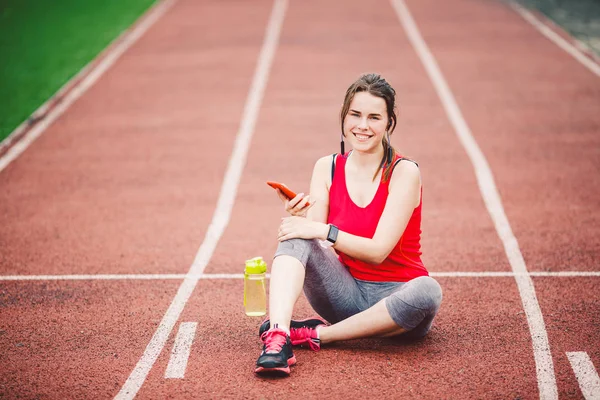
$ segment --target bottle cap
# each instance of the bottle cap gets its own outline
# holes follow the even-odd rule
[[[248,274],[261,274],[265,273],[267,269],[267,265],[265,261],[264,261],[262,257],[256,257],[245,261],[245,273]]]

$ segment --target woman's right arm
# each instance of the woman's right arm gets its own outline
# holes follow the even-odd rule
[[[319,159],[315,164],[311,180],[310,189],[310,200],[315,203],[308,211],[307,218],[313,221],[320,222],[326,225],[329,211],[329,191],[331,184],[331,174],[332,156],[330,155]]]

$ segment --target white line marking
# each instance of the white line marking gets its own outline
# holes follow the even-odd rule
[[[529,276],[544,277],[600,277],[600,271],[559,271],[557,272],[528,272]]]
[[[600,77],[600,66],[590,58],[586,56],[578,49],[559,35],[537,18],[529,11],[515,2],[509,2],[513,9],[545,36],[559,47],[565,51],[586,67],[593,73]]]
[[[165,374],[165,378],[183,379],[184,377],[189,357],[197,326],[197,322],[187,322],[181,323],[176,337],[171,355]]]
[[[532,280],[529,275],[517,242],[504,211],[500,196],[497,190],[491,170],[486,159],[475,140],[434,58],[422,37],[409,11],[402,0],[391,0],[401,22],[411,42],[423,64],[440,98],[446,112],[462,145],[465,149],[474,167],[481,194],[498,233],[502,241],[510,264],[512,268],[522,301],[531,333],[539,390],[541,399],[558,399],[558,394],[552,358],[542,313],[537,300]]]
[[[589,355],[585,352],[566,352],[567,356],[577,379],[584,398],[587,400],[600,400],[600,378]]]
[[[0,281],[26,281],[49,280],[166,280],[177,279],[181,280],[185,278],[186,274],[98,274],[88,275],[84,274],[82,275],[14,275],[0,276]]]
[[[430,275],[434,277],[511,277],[522,276],[551,277],[600,277],[600,271],[570,271],[548,272],[495,272],[484,272],[431,272]]]
[[[205,280],[222,279],[244,279],[244,274],[225,274],[220,274],[115,274],[71,275],[0,275],[0,281],[45,281],[74,280],[181,280],[189,278]],[[459,271],[457,272],[430,272],[430,276],[435,277],[468,277],[477,278],[482,277],[486,278],[491,277],[515,277],[517,274],[513,272]],[[600,277],[600,271],[564,271],[560,272],[529,272],[528,275],[539,277]],[[270,274],[266,274],[266,278],[270,278]],[[520,274],[526,276],[528,274]]]
[[[129,48],[174,4],[175,0],[165,0],[153,6],[142,18],[141,22],[130,31],[127,31],[112,42],[117,44],[112,49],[110,44],[107,53],[102,52],[96,59],[88,64],[74,77],[68,82],[53,96],[34,112],[33,116],[44,114],[51,103],[67,91],[65,97],[43,117],[43,119],[21,138],[17,139],[21,133],[28,125],[28,120],[15,129],[0,145],[0,149],[10,146],[12,142],[17,141],[0,159],[0,173],[23,152],[58,118],[100,78],[119,58]],[[100,57],[101,61],[88,73],[90,66]],[[71,89],[73,83],[85,75],[85,77]]]
[[[162,350],[174,326],[192,293],[198,281],[197,276],[202,273],[209,261],[219,240],[229,221],[238,186],[246,159],[249,146],[257,119],[271,66],[279,39],[279,35],[287,6],[287,0],[275,0],[266,31],[266,34],[248,96],[234,147],[220,192],[216,210],[205,237],[185,279],[142,356],[115,399],[133,399],[141,387],[158,356]]]

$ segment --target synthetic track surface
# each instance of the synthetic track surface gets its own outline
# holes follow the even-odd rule
[[[2,275],[187,273],[207,231],[242,116],[273,3],[265,0],[251,3],[178,1],[104,76],[16,160],[0,173],[0,271]],[[389,2],[381,0],[367,9],[359,1],[289,1],[231,218],[204,273],[241,273],[244,260],[259,254],[270,260],[282,207],[264,181],[279,179],[298,191],[306,191],[315,159],[339,148],[337,114],[346,88],[361,72],[378,71],[399,91],[400,120],[392,141],[404,154],[420,162],[424,187],[423,251],[425,263],[432,272],[476,271],[505,272],[512,271],[480,193],[471,164],[424,69]],[[406,2],[454,95],[464,117],[490,165],[508,218],[530,271],[599,271],[599,118],[595,110],[600,97],[599,79],[544,37],[505,4],[472,0],[432,1]],[[540,398],[529,329],[513,277],[439,277],[445,300],[430,335],[422,341],[361,340],[327,346],[317,353],[300,349],[290,379],[265,381],[254,376],[252,367],[260,349],[257,334],[259,320],[244,316],[241,307],[242,284],[239,278],[200,280],[138,394],[138,398],[349,398],[375,394],[382,398]],[[0,281],[0,397],[114,398],[138,362],[179,287],[181,280],[135,281]],[[533,277],[548,334],[560,399],[583,397],[565,352],[585,351],[600,368],[600,277]],[[163,378],[180,322],[199,322],[184,380]],[[297,317],[312,315],[304,298],[298,304]]]

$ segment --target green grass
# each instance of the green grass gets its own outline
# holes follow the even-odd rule
[[[79,71],[121,33],[125,30],[154,3],[154,0],[0,0],[0,141],[6,137],[64,84]]]

